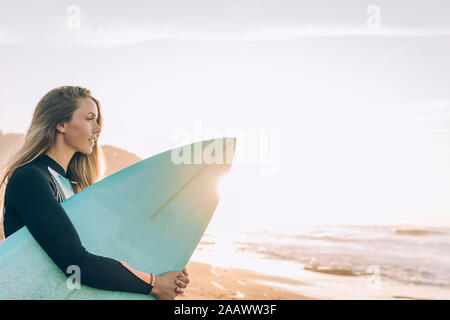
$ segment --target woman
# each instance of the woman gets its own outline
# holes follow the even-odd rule
[[[88,253],[83,246],[77,232],[60,203],[98,180],[101,175],[101,149],[97,143],[102,127],[100,104],[87,89],[73,86],[63,86],[51,90],[40,100],[36,108],[29,128],[26,135],[24,144],[11,160],[0,183],[0,188],[6,183],[3,216],[5,237],[9,236],[25,225],[35,239],[66,276],[71,276],[66,271],[69,266],[76,265],[81,269],[81,283],[97,289],[155,295],[159,299],[174,299],[177,294],[181,294],[189,281],[186,269],[181,272],[170,271],[159,276],[133,269],[125,262]]]

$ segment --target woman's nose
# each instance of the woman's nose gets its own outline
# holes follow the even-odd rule
[[[94,130],[95,133],[100,133],[101,131],[101,129],[99,125],[97,123],[96,126]]]

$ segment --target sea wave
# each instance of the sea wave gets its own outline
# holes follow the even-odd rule
[[[444,234],[444,232],[438,231],[429,230],[425,229],[409,228],[396,228],[398,229],[394,229],[395,234],[402,235],[422,236],[431,235],[440,235]]]
[[[327,235],[308,235],[302,234],[304,235],[294,235],[290,236],[290,237],[301,240],[314,240],[323,241],[342,242],[353,242],[361,240],[362,239],[352,238],[346,238],[333,236]]]
[[[213,241],[200,241],[199,244],[202,245],[214,245],[217,243]]]
[[[331,274],[335,275],[346,276],[359,276],[360,274],[352,270],[338,268],[334,268],[327,266],[313,266],[307,265],[303,267],[306,270],[321,273]]]
[[[386,278],[404,283],[422,285],[443,286],[448,287],[450,284],[448,280],[438,278],[432,271],[419,268],[410,268],[397,265],[381,265],[383,266],[374,265],[366,266],[368,265],[341,266],[332,262],[328,264],[325,263],[321,264],[317,263],[305,265],[303,269],[314,272],[343,276],[351,276],[355,277],[366,276],[371,276],[378,273],[381,279]]]

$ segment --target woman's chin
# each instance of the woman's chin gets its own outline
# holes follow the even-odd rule
[[[79,150],[79,152],[84,153],[82,154],[88,155],[92,153],[93,151],[93,146],[91,147],[89,147],[83,150]]]

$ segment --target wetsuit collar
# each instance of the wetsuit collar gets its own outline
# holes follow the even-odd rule
[[[65,171],[62,166],[61,166],[53,159],[47,155],[46,154],[42,154],[40,157],[45,163],[58,173],[64,177],[66,177],[66,175]]]

